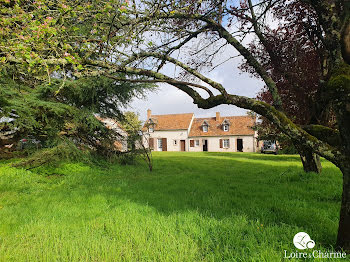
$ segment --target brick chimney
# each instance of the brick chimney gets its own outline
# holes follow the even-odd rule
[[[216,121],[220,121],[220,112],[216,112]]]
[[[148,109],[147,112],[147,120],[151,118],[151,113],[152,113],[151,109]]]

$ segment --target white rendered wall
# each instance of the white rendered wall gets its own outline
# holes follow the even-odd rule
[[[167,151],[181,151],[180,144],[180,140],[185,140],[185,150],[188,151],[189,143],[187,139],[188,135],[188,131],[186,130],[172,130],[168,131],[155,131],[150,133],[149,136],[150,138],[154,138],[155,143],[154,148],[155,151],[161,151],[158,147],[158,139],[165,138],[167,138]],[[175,145],[173,140],[177,140],[177,144]]]
[[[255,152],[256,150],[256,145],[254,144],[256,140],[253,135],[249,136],[234,136],[212,137],[192,137],[188,139],[188,144],[190,144],[189,140],[199,140],[199,146],[191,147],[189,147],[189,151],[194,152],[204,151],[203,150],[203,140],[208,140],[208,152],[237,152],[237,139],[242,139],[243,141],[243,152]],[[220,148],[220,139],[229,139],[229,147],[227,148]]]

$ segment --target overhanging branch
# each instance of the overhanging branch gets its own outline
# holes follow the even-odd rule
[[[276,84],[263,67],[255,58],[249,50],[245,47],[228,31],[220,24],[214,20],[207,16],[199,14],[190,14],[175,12],[175,13],[150,16],[146,17],[141,17],[137,20],[132,22],[134,25],[146,22],[157,19],[184,19],[196,21],[201,21],[206,23],[208,28],[218,33],[220,37],[224,39],[232,46],[246,59],[248,64],[254,68],[258,75],[262,78],[269,90],[272,96],[274,105],[277,109],[282,110],[282,101],[278,93],[277,89]]]
[[[178,81],[160,73],[149,70],[131,67],[123,67],[103,61],[90,60],[82,61],[85,66],[90,66],[95,68],[96,75],[120,73],[140,75],[150,77],[159,80],[159,82],[166,82],[174,86],[189,95],[199,107],[205,109],[212,108],[218,105],[225,104],[234,105],[243,108],[251,110],[265,117],[275,124],[280,130],[293,139],[299,141],[302,145],[310,148],[320,155],[333,162],[334,163],[339,163],[345,159],[336,147],[333,147],[310,134],[292,122],[283,112],[279,111],[272,105],[247,97],[230,94],[211,96],[204,98],[196,91],[189,85],[185,82]],[[67,64],[67,61],[63,59],[49,59],[44,62],[46,63],[55,65],[60,64]],[[23,63],[20,58],[19,60],[14,59],[11,61]]]
[[[117,81],[127,82],[136,83],[167,83],[173,85],[183,85],[190,86],[202,89],[206,91],[209,95],[209,96],[213,96],[213,94],[210,89],[198,84],[181,81],[180,81],[173,79],[131,79],[116,77],[110,74],[102,74],[105,76],[109,78],[113,79]]]
[[[226,97],[219,95],[205,99],[194,99],[194,103],[198,105],[199,108],[208,109],[223,104],[229,104],[251,110],[265,117],[275,124],[280,130],[294,140],[299,141],[301,145],[305,146],[313,150],[320,155],[333,162],[334,163],[338,163],[344,160],[342,155],[338,148],[332,146],[318,139],[304,130],[300,127],[292,122],[283,112],[279,111],[273,106],[264,102],[243,96],[233,95],[230,94]]]
[[[319,125],[308,125],[302,127],[304,130],[313,136],[333,146],[340,147],[341,145],[341,140],[340,136],[339,131],[325,126]]]
[[[123,65],[126,65],[131,63],[135,61],[140,58],[148,57],[152,57],[160,59],[164,61],[167,61],[182,68],[188,72],[195,76],[204,82],[208,84],[219,91],[223,94],[227,94],[225,89],[221,84],[216,82],[209,78],[201,74],[196,70],[192,68],[180,61],[168,55],[158,53],[154,52],[142,52],[137,54],[136,54],[124,62]]]

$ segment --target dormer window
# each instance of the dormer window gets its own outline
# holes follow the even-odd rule
[[[154,128],[156,124],[154,120],[150,118],[147,123],[148,131],[149,133],[153,133],[154,132]]]
[[[230,125],[231,125],[229,120],[227,119],[225,119],[221,124],[222,130],[226,132],[230,130],[229,129]]]
[[[203,132],[208,132],[209,126],[208,122],[207,122],[205,119],[202,123],[201,127]]]

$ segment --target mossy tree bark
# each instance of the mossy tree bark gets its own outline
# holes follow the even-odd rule
[[[350,163],[346,166],[342,167],[343,179],[343,189],[341,205],[339,224],[337,240],[337,247],[344,250],[349,251],[350,251]]]
[[[341,77],[344,81],[338,82],[338,87],[342,90],[347,90],[346,93],[340,91],[338,97],[336,97],[336,103],[338,111],[337,118],[339,122],[339,129],[342,142],[342,150],[344,154],[347,158],[343,161],[342,161],[338,167],[341,169],[343,176],[343,188],[341,206],[339,224],[337,240],[337,247],[344,249],[342,250],[350,251],[350,69],[348,75],[344,77],[344,75],[335,77],[337,78]]]

